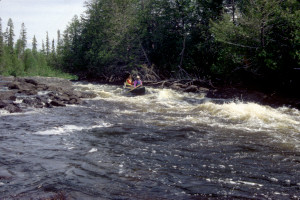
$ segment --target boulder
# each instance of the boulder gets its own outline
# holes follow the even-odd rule
[[[28,95],[37,95],[38,92],[35,90],[21,89],[23,90],[19,90],[18,93],[20,93]]]
[[[0,109],[3,108],[5,108],[8,104],[5,102],[1,100],[0,101]]]
[[[61,107],[65,107],[66,105],[62,102],[58,100],[54,100],[49,103],[53,106]]]
[[[35,107],[36,108],[42,108],[43,106],[43,104],[41,100],[42,99],[36,98],[33,99],[27,98],[23,100],[22,103],[26,104],[26,105]]]
[[[35,80],[27,78],[26,78],[23,80],[27,83],[29,83],[36,86],[40,84]]]
[[[14,91],[0,91],[0,100],[8,100],[15,101],[16,99],[16,95],[15,97],[16,92]]]
[[[9,83],[8,86],[9,89],[14,89],[18,90],[22,89],[22,87],[20,83],[18,82],[11,82],[13,83]]]
[[[11,113],[22,112],[21,108],[17,105],[13,104],[9,104],[5,107],[3,108]]]
[[[71,96],[70,99],[70,101],[68,101],[68,104],[82,104],[83,101],[78,97],[74,96]]]

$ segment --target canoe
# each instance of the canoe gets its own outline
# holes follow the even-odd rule
[[[130,88],[126,88],[127,92],[128,93],[136,95],[141,95],[145,94],[146,89],[145,88],[144,86],[142,86],[132,89]]]

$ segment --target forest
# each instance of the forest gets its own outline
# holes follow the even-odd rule
[[[2,30],[3,21],[0,21],[0,74],[18,76],[32,75],[78,77],[82,79],[114,82],[123,81],[125,74],[141,75],[143,80],[156,81],[168,79],[197,80],[203,80],[223,84],[242,84],[246,86],[276,89],[292,92],[299,88],[300,64],[300,54],[299,50],[300,40],[300,3],[296,0],[150,0],[89,0],[85,2],[86,12],[80,16],[75,16],[63,32],[57,31],[57,38],[50,40],[47,35],[41,49],[37,49],[37,42],[34,36],[31,49],[27,48],[26,28],[23,23],[18,41],[14,42],[14,28],[12,18],[8,21],[6,31]]]

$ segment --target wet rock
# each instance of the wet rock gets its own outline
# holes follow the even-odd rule
[[[8,104],[1,100],[0,101],[0,109],[3,108],[5,108]]]
[[[21,89],[23,90],[19,90],[18,93],[21,93],[27,95],[37,95],[38,92],[35,90],[27,90],[29,89],[25,90],[27,89]]]
[[[32,99],[26,98],[28,99],[25,99],[21,102],[29,106],[31,106],[37,108],[42,108],[44,105],[41,100],[42,99],[36,98]]]
[[[9,104],[5,107],[3,108],[11,113],[22,112],[22,109],[17,105],[13,104]]]
[[[72,104],[82,104],[82,100],[78,97],[74,96],[71,96],[70,99],[71,100],[67,103]]]
[[[11,82],[13,83],[9,83],[8,86],[9,89],[14,89],[18,90],[23,89],[21,85],[21,83],[15,82]]]
[[[16,95],[15,97],[16,92],[14,91],[0,91],[0,100],[8,100],[15,101],[16,99]]]
[[[70,101],[70,97],[66,94],[62,94],[58,96],[56,96],[57,101],[58,100],[63,101]]]
[[[40,84],[41,83],[39,83],[35,80],[26,78],[23,80],[27,83],[29,83],[36,86]]]
[[[36,99],[37,99],[41,102],[45,104],[49,102],[50,101],[49,97],[48,97],[44,95],[40,96],[37,96]]]
[[[53,106],[61,107],[65,107],[66,106],[63,102],[56,100],[54,100],[49,103]]]
[[[53,108],[54,106],[49,103],[45,103],[45,107],[48,108]]]

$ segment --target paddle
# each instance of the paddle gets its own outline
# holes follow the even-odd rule
[[[140,85],[138,86],[137,87],[130,90],[125,93],[127,93],[132,91],[136,89],[141,86],[143,85]]]

